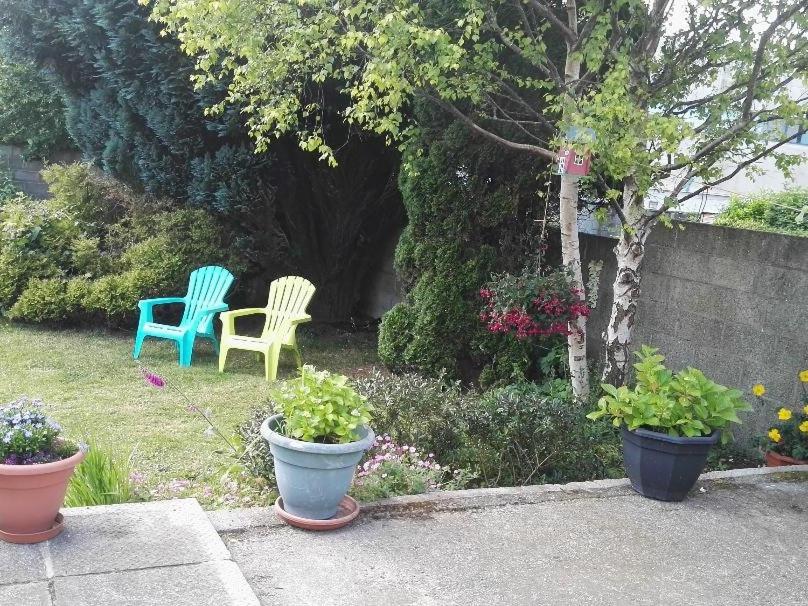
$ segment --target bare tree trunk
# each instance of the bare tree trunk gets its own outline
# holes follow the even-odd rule
[[[571,272],[574,286],[579,294],[580,300],[585,301],[585,294],[582,273],[577,222],[578,206],[578,185],[577,178],[563,173],[561,177],[560,198],[560,212],[562,255],[564,264]],[[568,337],[568,355],[571,381],[574,397],[579,400],[587,400],[589,393],[589,382],[586,351],[586,317],[581,315],[571,327],[571,333]]]
[[[602,377],[604,381],[616,385],[622,385],[627,381],[630,364],[630,348],[632,341],[640,292],[641,277],[640,269],[645,253],[645,243],[653,225],[643,221],[642,197],[638,197],[634,182],[627,179],[623,194],[623,207],[629,229],[623,229],[617,244],[613,250],[617,261],[617,269],[613,287],[613,303],[609,322],[607,326],[605,344],[605,364]]]

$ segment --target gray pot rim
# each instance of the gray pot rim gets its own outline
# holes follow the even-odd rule
[[[622,425],[622,429],[628,433],[634,434],[638,436],[675,444],[714,444],[718,442],[721,434],[721,430],[714,430],[713,433],[707,436],[689,437],[683,436],[679,437],[675,436],[671,436],[666,433],[658,432],[640,428],[634,430],[628,429],[627,425]]]
[[[330,444],[307,442],[287,437],[271,429],[270,424],[276,424],[283,419],[283,414],[276,414],[266,419],[261,425],[260,433],[268,442],[294,451],[319,454],[345,454],[368,450],[375,441],[375,434],[369,426],[365,425],[357,429],[360,435],[365,434],[357,441],[341,444]]]

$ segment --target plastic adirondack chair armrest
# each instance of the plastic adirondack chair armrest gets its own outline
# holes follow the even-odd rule
[[[206,307],[198,309],[196,315],[201,316],[212,313],[222,312],[226,312],[229,308],[228,304],[213,305],[215,306]]]
[[[265,308],[246,308],[237,310],[230,311],[226,311],[221,314],[220,318],[222,322],[230,318],[236,318],[244,316],[251,315],[266,314],[267,312]]]
[[[294,325],[309,322],[312,320],[311,315],[307,314],[300,314],[300,315],[293,317],[291,320],[292,325]]]
[[[157,305],[170,304],[181,303],[185,303],[186,301],[185,297],[164,297],[166,298],[143,299],[138,302],[138,307],[141,309],[153,307]]]

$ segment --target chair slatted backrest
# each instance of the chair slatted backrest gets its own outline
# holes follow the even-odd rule
[[[306,313],[306,308],[315,291],[314,285],[304,278],[297,276],[287,276],[273,280],[270,286],[266,320],[263,332],[263,337],[268,337],[270,333],[283,333],[280,337],[284,337],[290,326],[291,319]]]
[[[184,312],[181,325],[193,319],[200,310],[219,305],[224,303],[224,299],[234,280],[234,276],[226,269],[218,266],[206,266],[195,270],[191,273]],[[207,331],[213,319],[213,314],[208,314],[199,325],[198,332]]]

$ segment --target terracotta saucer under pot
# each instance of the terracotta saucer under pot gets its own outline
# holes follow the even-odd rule
[[[333,530],[344,527],[355,519],[358,515],[360,511],[360,505],[351,497],[346,495],[340,502],[336,515],[331,518],[324,520],[307,519],[287,513],[283,508],[283,502],[282,497],[278,497],[274,507],[277,516],[289,525],[306,530],[323,531]]]
[[[38,543],[52,539],[59,535],[64,529],[64,521],[63,516],[60,512],[55,519],[53,525],[48,530],[27,534],[21,534],[8,532],[0,530],[0,540],[11,543],[18,544],[33,544]]]

